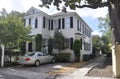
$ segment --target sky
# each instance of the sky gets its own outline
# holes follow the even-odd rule
[[[41,4],[41,1],[39,0],[2,0],[0,6],[0,10],[1,12],[2,8],[4,8],[8,11],[6,12],[12,12],[10,11],[15,10],[21,12],[27,12],[30,8],[30,7],[34,6],[32,7],[38,8],[38,9],[43,11],[44,12],[48,13],[49,14],[53,14],[58,12],[60,11],[57,11],[55,6],[51,6],[48,10],[46,7],[41,8],[40,6],[39,8],[39,4]],[[108,12],[108,11],[107,7],[103,7],[105,8],[92,9],[88,8],[77,9],[73,12],[77,12],[84,21],[90,26],[93,31],[93,33],[91,34],[96,35],[101,35],[100,31],[99,33],[99,29],[98,27],[99,23],[98,18],[101,17],[105,17]],[[68,7],[67,11],[71,11]]]

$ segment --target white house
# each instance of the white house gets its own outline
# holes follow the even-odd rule
[[[69,49],[63,51],[70,51],[68,52],[73,53],[72,46],[73,48],[73,44],[75,39],[79,39],[80,40],[82,44],[81,57],[82,59],[83,54],[91,54],[92,52],[92,36],[91,34],[92,30],[82,19],[76,12],[66,12],[68,13],[60,12],[52,15],[48,15],[48,14],[41,11],[40,10],[33,7],[31,7],[26,13],[24,19],[25,17],[25,26],[28,27],[26,26],[31,26],[32,30],[31,31],[31,35],[41,34],[43,38],[43,39],[47,41],[49,38],[53,38],[55,29],[57,29],[63,34],[66,39],[66,43],[67,42],[69,46]],[[35,51],[35,43],[27,43],[26,46],[26,51]]]

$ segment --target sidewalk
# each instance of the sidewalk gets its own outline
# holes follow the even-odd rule
[[[0,79],[4,79],[2,75],[0,73]]]
[[[102,77],[91,77],[85,76],[91,69],[99,64],[104,62],[105,61],[105,57],[103,56],[100,57],[93,62],[85,66],[70,74],[69,75],[65,75],[57,77],[56,79],[116,79],[118,78],[114,78]]]

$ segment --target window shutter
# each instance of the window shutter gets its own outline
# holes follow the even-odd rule
[[[49,25],[48,29],[50,30],[50,19],[49,21]]]
[[[70,28],[73,28],[73,17],[70,17]]]
[[[45,17],[43,17],[43,28],[45,28]]]
[[[62,18],[62,29],[66,28],[65,27],[65,20],[66,19]]]
[[[51,30],[53,30],[53,20],[51,20]]]
[[[58,29],[61,29],[61,19],[58,19]]]
[[[72,51],[73,47],[73,38],[70,38],[70,48]]]

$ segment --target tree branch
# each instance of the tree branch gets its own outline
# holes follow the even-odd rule
[[[94,5],[90,4],[92,5],[76,5],[77,8],[82,8],[86,7],[90,8],[95,9],[99,7],[104,7],[109,5],[109,3],[108,2],[104,2],[104,3],[92,4]]]

